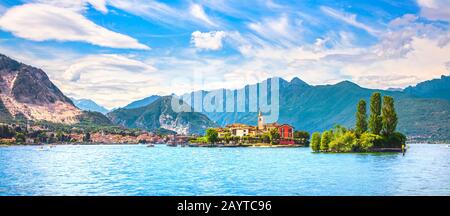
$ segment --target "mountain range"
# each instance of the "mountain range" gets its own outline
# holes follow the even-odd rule
[[[146,106],[152,103],[161,97],[161,96],[156,95],[152,95],[152,96],[147,97],[140,100],[137,100],[129,104],[122,108],[127,109],[132,109]]]
[[[186,112],[176,113],[171,106],[171,102],[174,96],[162,96],[154,95],[132,103],[122,108],[111,111],[106,116],[100,113],[106,113],[105,109],[90,100],[72,100],[64,95],[49,79],[45,72],[37,68],[18,62],[0,54],[0,122],[18,121],[27,120],[67,124],[118,125],[131,128],[138,128],[153,131],[162,129],[179,133],[202,134],[206,128],[226,125],[232,123],[240,123],[256,125],[257,119],[257,111],[247,109],[243,112]],[[450,76],[443,76],[438,79],[426,81],[404,89],[384,90],[364,88],[349,81],[345,81],[331,85],[311,85],[297,78],[288,81],[280,79],[279,101],[280,107],[278,122],[290,124],[298,130],[304,130],[309,132],[326,130],[338,124],[350,127],[354,126],[356,105],[361,98],[369,101],[372,92],[380,92],[384,95],[394,96],[396,108],[399,118],[398,129],[412,139],[420,141],[450,141]],[[249,93],[249,89],[270,82],[271,78],[262,82],[234,90],[220,89],[215,93],[234,94]],[[199,91],[179,96],[183,98],[200,93],[203,99],[210,91]],[[183,101],[184,106],[190,106],[192,101]],[[250,104],[247,97],[245,104]]]
[[[450,76],[446,76],[442,75],[440,79],[435,79],[423,82],[420,83],[415,86],[410,86],[404,90],[405,93],[418,97],[423,98],[444,99],[450,101]]]
[[[76,107],[77,107],[82,110],[88,111],[97,112],[104,114],[106,114],[110,111],[109,110],[102,106],[97,104],[97,103],[92,100],[88,99],[78,99],[70,98]]]
[[[409,87],[404,90],[399,89],[391,90],[370,89],[361,87],[354,83],[345,81],[332,85],[322,85],[312,86],[296,77],[290,81],[280,79],[280,112],[278,122],[291,124],[298,130],[305,130],[310,132],[326,130],[338,124],[350,127],[354,126],[356,105],[360,99],[364,99],[369,103],[371,94],[378,91],[383,95],[393,96],[399,117],[398,130],[417,141],[450,141],[450,100],[449,96],[450,76],[442,76],[441,78],[428,81]],[[248,107],[245,112],[201,112],[206,116],[221,126],[232,123],[241,123],[253,125],[257,123],[257,112],[249,112]],[[270,79],[254,85],[248,85],[241,89],[233,90],[219,89],[217,93],[225,95],[231,93],[248,95],[249,89],[269,82]],[[199,91],[179,96],[183,98],[192,98],[197,94],[202,95],[202,102],[206,94],[215,91]],[[248,106],[248,97],[244,103]],[[120,117],[126,119],[126,114]],[[225,96],[224,107],[227,102]]]

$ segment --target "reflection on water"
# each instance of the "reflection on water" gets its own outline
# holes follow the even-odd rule
[[[284,149],[250,148],[177,148],[162,146],[148,148],[144,145],[106,145],[104,146],[60,146],[44,151],[32,146],[0,147],[0,195],[450,195],[450,149],[444,145],[412,145],[404,158],[401,154],[312,154],[308,148]]]

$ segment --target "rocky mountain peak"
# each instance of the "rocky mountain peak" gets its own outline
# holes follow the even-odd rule
[[[72,101],[61,92],[50,80],[46,73],[40,69],[21,63],[6,56],[0,54],[0,97],[6,110],[13,116],[21,116],[31,120],[43,120],[60,123],[73,123],[77,122],[77,116],[81,114],[81,111],[73,105]]]

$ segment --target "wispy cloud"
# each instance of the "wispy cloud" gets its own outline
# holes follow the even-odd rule
[[[199,4],[191,3],[186,8],[180,7],[181,8],[174,7],[164,3],[154,0],[150,1],[144,0],[108,0],[107,4],[113,7],[123,10],[127,12],[151,21],[156,21],[160,24],[168,25],[172,27],[183,28],[188,28],[188,26],[218,26],[218,23],[209,16],[206,13],[203,7]]]
[[[189,10],[191,15],[196,18],[204,22],[209,25],[213,26],[217,26],[210,18],[205,12],[203,7],[201,5],[197,4],[193,3],[195,4],[191,4]]]
[[[87,8],[88,5],[90,5],[97,10],[102,12],[103,13],[107,13],[108,11],[107,7],[106,6],[106,1],[108,0],[32,0],[29,2],[34,3],[41,3],[56,6],[54,7],[59,7],[71,10],[75,12],[84,12]]]
[[[100,26],[87,19],[82,15],[70,10],[45,4],[27,4],[10,8],[0,19],[0,28],[13,34],[17,37],[35,41],[45,41],[49,40],[64,41],[73,41],[86,42],[91,44],[105,47],[118,48],[141,49],[149,49],[149,47],[140,43],[135,39],[129,36],[114,32]]]
[[[378,30],[371,27],[358,21],[357,20],[357,16],[354,14],[347,13],[339,11],[329,7],[323,6],[319,8],[326,14],[334,18],[342,21],[350,25],[364,30],[373,35],[377,35],[379,32]]]
[[[450,22],[450,0],[418,0],[417,2],[421,9],[421,16],[422,16],[431,20],[441,20],[445,21]]]
[[[249,29],[253,30],[255,32],[260,36],[268,40],[282,44],[286,46],[292,45],[291,43],[296,41],[300,41],[301,38],[300,33],[302,32],[301,23],[296,23],[292,22],[286,14],[284,14],[279,17],[275,18],[265,18],[259,22],[255,22],[248,24]]]
[[[184,17],[184,12],[180,13],[176,9],[169,6],[163,3],[157,1],[135,0],[108,0],[108,4],[112,6],[120,9],[132,14],[149,19],[162,22],[163,23],[170,23],[174,22],[174,19],[178,21],[183,15]]]
[[[61,88],[70,95],[75,97],[84,98],[89,95],[90,98],[109,108],[120,106],[130,101],[130,98],[137,99],[144,97],[155,91],[157,84],[161,82],[156,73],[156,69],[152,64],[134,59],[127,56],[114,54],[102,54],[98,55],[93,55],[74,60],[64,72],[61,77],[66,84]],[[110,95],[114,95],[114,98],[110,98]]]

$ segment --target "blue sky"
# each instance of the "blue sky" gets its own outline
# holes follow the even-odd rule
[[[259,0],[249,1],[225,0],[207,1],[80,0],[0,0],[0,52],[23,62],[44,69],[55,84],[67,95],[77,98],[89,98],[109,108],[122,106],[134,100],[155,94],[183,93],[199,89],[238,88],[276,75],[288,80],[298,77],[312,84],[330,84],[345,80],[350,80],[364,87],[376,88],[403,87],[450,73],[450,0],[410,0],[396,1],[382,0],[360,1],[285,1],[279,0],[265,1]]]

